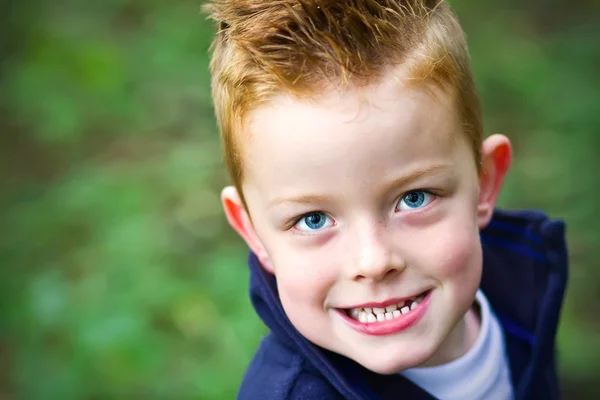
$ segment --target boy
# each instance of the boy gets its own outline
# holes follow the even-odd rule
[[[473,82],[468,52],[461,28],[446,3],[424,0],[219,0],[206,6],[219,27],[212,50],[213,97],[228,167],[234,186],[223,189],[222,200],[228,221],[250,247],[251,296],[255,309],[271,331],[262,343],[244,378],[239,394],[240,399],[495,399],[556,398],[558,394],[554,355],[554,340],[565,284],[567,266],[563,224],[536,212],[504,212],[493,209],[512,156],[508,138],[498,134],[484,140],[479,102]]]

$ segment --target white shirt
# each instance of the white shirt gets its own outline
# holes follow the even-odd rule
[[[481,315],[481,326],[479,336],[472,348],[465,354],[459,358],[443,365],[428,367],[412,368],[399,373],[404,376],[440,400],[509,400],[514,398],[512,385],[510,379],[508,359],[506,353],[503,331],[484,294],[479,290],[476,295],[476,301],[480,305]]]

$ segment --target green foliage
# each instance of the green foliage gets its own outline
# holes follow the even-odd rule
[[[15,3],[13,12],[23,37],[17,52],[6,58],[1,75],[2,135],[0,242],[0,309],[2,313],[0,353],[12,367],[1,392],[23,399],[128,398],[220,399],[234,397],[245,368],[265,330],[248,303],[244,245],[230,232],[221,214],[218,191],[226,182],[210,103],[208,53],[212,30],[195,2],[124,1]],[[596,297],[600,274],[592,265],[599,258],[600,222],[593,218],[599,210],[595,198],[600,191],[600,180],[591,172],[600,166],[595,154],[600,138],[595,131],[600,124],[597,65],[600,60],[594,17],[566,12],[556,3],[554,13],[565,13],[562,25],[555,25],[551,9],[541,16],[516,1],[512,10],[491,11],[488,4],[467,0],[454,2],[469,37],[475,71],[483,99],[488,132],[508,133],[515,145],[516,159],[502,197],[503,206],[541,208],[568,221],[572,264],[571,282],[559,339],[561,370],[566,383],[597,380],[600,362],[598,330]]]

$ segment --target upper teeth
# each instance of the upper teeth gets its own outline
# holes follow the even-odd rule
[[[349,315],[354,319],[364,323],[372,323],[372,322],[388,320],[395,318],[408,313],[416,308],[418,304],[422,301],[425,296],[424,293],[414,298],[395,304],[390,305],[384,308],[354,308],[349,311]]]

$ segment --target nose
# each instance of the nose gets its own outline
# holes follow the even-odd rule
[[[356,268],[354,272],[353,280],[363,280],[382,281],[402,272],[405,268],[405,262],[403,258],[399,253],[390,234],[383,227],[373,227],[367,230],[363,229],[355,248],[357,257]]]

